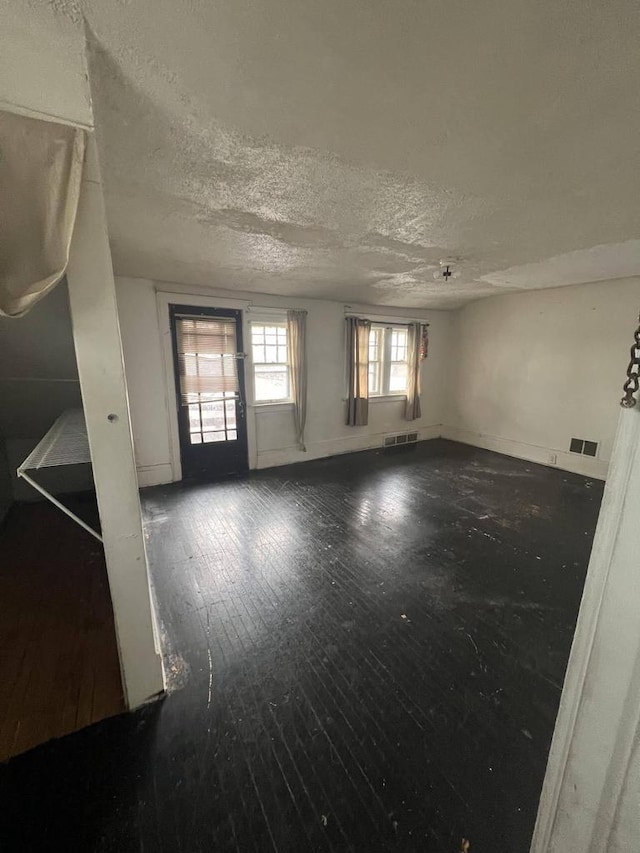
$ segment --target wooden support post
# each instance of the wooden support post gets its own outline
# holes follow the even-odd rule
[[[142,524],[111,256],[95,138],[91,136],[88,143],[87,158],[67,276],[75,346],[95,482],[110,589],[114,613],[124,691],[128,707],[133,708],[164,689],[163,669],[157,643]]]

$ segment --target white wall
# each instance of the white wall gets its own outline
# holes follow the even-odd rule
[[[388,309],[391,317],[423,318],[430,323],[430,356],[423,364],[422,419],[413,423],[403,419],[403,402],[396,400],[371,402],[368,427],[349,427],[345,425],[345,360],[344,305],[340,303],[200,289],[197,293],[202,297],[251,301],[252,307],[299,308],[308,310],[308,335],[309,386],[306,441],[307,454],[296,448],[291,406],[249,407],[249,417],[255,430],[257,455],[253,461],[254,467],[265,467],[380,446],[384,434],[396,431],[418,430],[422,439],[440,435],[445,403],[444,394],[445,366],[449,356],[449,330],[451,315],[447,312]],[[188,290],[177,285],[156,285],[150,280],[119,278],[116,283],[138,470],[141,486],[172,480],[168,408],[174,401],[167,401],[164,363],[155,290],[190,293],[197,304],[193,287]],[[379,313],[380,308],[368,309]]]
[[[440,435],[546,464],[554,453],[559,467],[598,477],[605,477],[634,326],[640,306],[640,280],[635,279],[493,297],[475,302],[456,312],[424,312],[430,324],[431,353],[423,368],[423,418],[415,424],[424,439]],[[185,293],[195,299],[216,296],[277,308],[298,307],[308,309],[310,384],[306,455],[295,448],[291,408],[284,406],[249,409],[257,445],[257,468],[378,446],[383,434],[411,427],[403,418],[401,401],[371,402],[369,427],[355,429],[344,425],[344,306],[339,303],[190,288],[124,277],[116,281],[140,485],[149,485],[173,480],[166,385],[155,290]],[[81,404],[65,285],[55,289],[23,319],[0,318],[0,433],[4,436],[11,469],[15,468],[63,409]],[[601,441],[598,460],[567,453],[570,436]],[[27,500],[32,492],[23,484],[16,484],[14,495]],[[84,487],[75,480],[67,485],[74,490]],[[52,486],[62,492],[68,486],[61,482]],[[400,309],[389,309],[392,316],[401,315]]]
[[[69,123],[89,126],[93,123],[86,63],[82,15],[77,4],[49,3],[31,3],[25,0],[2,4],[2,22],[0,28],[0,108],[40,117],[47,117]],[[64,4],[71,14],[58,14]]]
[[[619,402],[640,305],[640,279],[629,279],[493,297],[469,304],[454,314],[452,332],[455,349],[449,372],[445,437],[549,465],[555,455],[558,467],[596,477],[605,477],[618,418]],[[568,452],[571,436],[601,442],[597,460]]]

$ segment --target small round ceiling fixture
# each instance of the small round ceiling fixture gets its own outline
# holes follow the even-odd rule
[[[453,259],[444,259],[440,260],[440,270],[433,273],[433,278],[436,280],[443,280],[447,283],[451,278],[456,279],[460,278],[460,272],[455,269],[455,263]]]

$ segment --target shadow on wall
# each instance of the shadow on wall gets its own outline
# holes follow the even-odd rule
[[[0,435],[0,524],[1,524],[13,500],[13,490],[8,461],[6,455],[6,450],[4,440]]]
[[[7,490],[7,476],[10,476],[12,500],[36,500],[40,498],[30,486],[17,480],[15,470],[62,412],[82,405],[74,348],[66,285],[64,281],[35,306],[26,316],[19,318],[0,317],[0,434],[4,442],[5,469],[3,474],[0,460],[0,514]],[[89,466],[76,466],[79,470],[54,469],[46,474],[46,487],[56,493],[93,488]]]

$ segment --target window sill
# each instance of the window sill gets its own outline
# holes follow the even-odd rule
[[[383,402],[406,401],[406,393],[397,393],[399,394],[379,395],[375,395],[369,396],[369,403]]]
[[[285,408],[290,408],[294,405],[292,401],[289,400],[285,401],[278,401],[255,403],[249,404],[249,407],[260,411],[267,412],[272,411],[274,412],[283,410]]]

